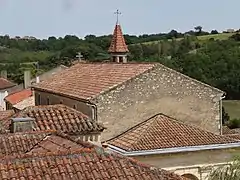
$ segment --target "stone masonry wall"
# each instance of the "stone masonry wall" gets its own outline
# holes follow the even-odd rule
[[[185,122],[202,128],[202,129],[214,132],[219,133],[220,112],[219,99],[223,94],[223,92],[197,81],[162,65],[159,65],[149,72],[145,73],[134,79],[119,86],[115,89],[101,95],[95,100],[98,108],[98,120],[103,122],[107,128],[102,135],[102,140],[106,140],[123,132],[135,125],[159,113],[163,113],[169,116]]]

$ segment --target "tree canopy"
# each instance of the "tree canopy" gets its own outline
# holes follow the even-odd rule
[[[125,35],[126,42],[129,46],[130,53],[129,58],[130,61],[150,61],[159,62],[167,66],[183,73],[189,76],[225,91],[228,99],[240,99],[240,35],[237,33],[229,38],[219,40],[212,37],[212,35],[222,35],[217,30],[213,30],[209,33],[204,31],[201,26],[196,26],[195,31],[191,30],[185,33],[181,33],[173,29],[169,33],[149,34],[144,34],[139,36],[131,35]],[[67,35],[64,37],[50,37],[47,39],[22,39],[17,37],[13,39],[6,35],[0,37],[0,69],[7,69],[9,73],[9,77],[18,83],[23,81],[23,70],[29,67],[32,71],[33,75],[38,72],[43,72],[61,64],[70,65],[76,57],[77,53],[81,52],[84,58],[90,61],[101,61],[109,59],[109,55],[107,51],[111,41],[111,35],[98,36],[92,35],[88,35],[82,39],[73,35]],[[210,38],[201,39],[201,35],[209,35]],[[38,66],[34,63],[28,62],[38,62]]]

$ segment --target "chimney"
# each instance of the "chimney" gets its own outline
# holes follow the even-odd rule
[[[39,83],[40,81],[40,79],[38,75],[36,78],[36,83]]]
[[[25,70],[24,73],[24,88],[27,89],[31,84],[31,71],[29,70]]]
[[[7,70],[2,70],[1,73],[1,77],[7,79]]]
[[[10,132],[12,133],[23,132],[27,132],[35,130],[35,119],[33,118],[27,117],[25,118],[12,118],[11,121],[11,128]]]

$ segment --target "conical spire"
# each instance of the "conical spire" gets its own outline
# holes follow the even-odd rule
[[[127,45],[126,45],[124,37],[122,31],[121,26],[118,24],[116,24],[114,31],[113,36],[110,47],[109,48],[108,52],[113,53],[125,53],[129,52]]]

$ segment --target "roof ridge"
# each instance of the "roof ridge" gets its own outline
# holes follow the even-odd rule
[[[133,126],[125,131],[116,136],[105,141],[103,143],[113,140],[128,132],[130,132],[132,130],[136,129],[145,123],[146,123],[156,117],[160,115],[164,115],[161,113],[159,113],[149,118],[138,124],[134,126]]]
[[[150,119],[149,119],[145,122],[146,124],[144,125],[147,125],[147,128],[146,128],[140,133],[139,138],[138,138],[134,141],[131,143],[131,146],[135,145],[133,144],[138,144],[142,137],[144,137],[146,132],[148,133],[148,132],[152,127],[155,123],[156,125],[156,122],[154,118]],[[131,148],[133,148],[132,146]]]
[[[40,141],[33,145],[30,149],[25,151],[25,153],[26,153],[30,152],[42,142],[45,140],[47,140],[45,139],[49,137],[49,134],[46,133],[46,134]]]

